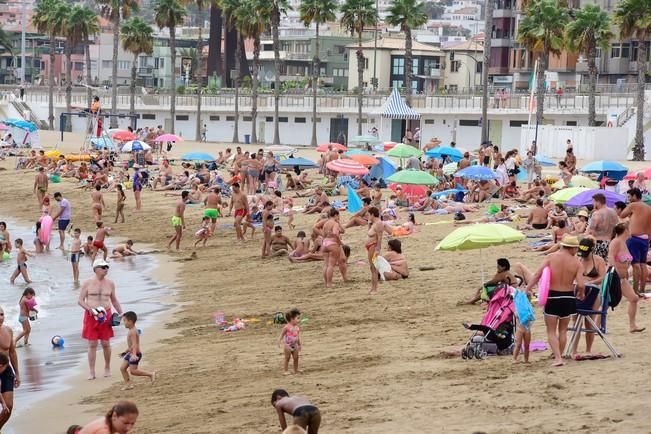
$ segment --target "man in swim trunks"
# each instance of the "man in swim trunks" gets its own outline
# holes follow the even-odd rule
[[[548,213],[544,206],[544,201],[539,197],[536,201],[536,206],[529,214],[527,220],[527,225],[533,229],[542,230],[546,228],[548,223]]]
[[[211,231],[214,235],[215,232],[217,218],[221,216],[221,205],[222,207],[221,196],[216,192],[217,187],[215,187],[210,189],[208,194],[204,200],[205,207],[203,216],[211,219]]]
[[[106,207],[101,190],[101,186],[96,184],[95,189],[96,190],[91,192],[91,208],[94,220],[97,222],[101,220],[102,218],[103,209]]]
[[[114,335],[111,323],[112,306],[121,317],[123,311],[116,295],[114,282],[106,278],[109,267],[108,263],[101,259],[96,259],[93,263],[93,269],[95,276],[84,282],[81,287],[78,303],[84,310],[82,338],[88,341],[88,359],[90,374],[88,379],[93,381],[96,377],[95,370],[96,354],[98,341],[101,341],[105,365],[104,377],[111,377],[111,372],[110,368],[111,352],[110,340]],[[104,319],[99,318],[97,314],[97,308],[103,308],[105,312]]]
[[[38,202],[39,206],[41,206],[48,189],[49,181],[48,177],[45,171],[44,167],[39,167],[38,171],[35,177],[34,183],[33,190],[36,195]]]
[[[539,281],[545,268],[549,267],[551,271],[551,276],[547,301],[544,308],[544,316],[549,344],[553,352],[555,360],[552,366],[558,367],[563,365],[562,355],[567,341],[567,329],[571,318],[576,315],[576,300],[584,300],[584,285],[583,266],[576,255],[579,245],[578,237],[566,234],[560,242],[561,247],[558,251],[547,256],[528,284],[527,291],[530,295],[533,288]],[[576,297],[574,290],[575,282],[577,289]]]
[[[274,234],[271,236],[270,245],[271,256],[276,256],[287,255],[292,248],[291,242],[288,237],[283,234],[281,226],[275,226],[274,230]]]
[[[651,208],[641,201],[642,193],[640,189],[636,188],[632,188],[627,192],[629,204],[619,215],[620,218],[630,218],[629,225],[629,229],[631,236],[626,242],[629,252],[633,258],[631,262],[633,270],[633,289],[638,295],[645,292],[645,288],[647,279],[647,269],[646,265],[649,248],[649,237],[651,234]]]
[[[6,424],[12,414],[13,404],[13,391],[20,386],[19,365],[14,341],[12,328],[4,324],[5,317],[4,310],[0,307],[0,392],[5,402],[6,406],[0,413],[0,430]]]
[[[92,260],[94,261],[99,250],[102,250],[104,259],[106,261],[108,253],[108,250],[104,242],[106,237],[110,233],[110,228],[106,228],[103,226],[103,222],[100,221],[96,223],[97,231],[93,243],[92,242],[93,247]]]
[[[59,204],[59,209],[57,213],[53,216],[53,220],[58,220],[58,230],[60,238],[60,245],[58,248],[62,250],[64,249],[65,232],[69,225],[71,220],[71,208],[70,204],[68,200],[64,198],[60,192],[54,192],[54,198]]]
[[[616,212],[606,206],[606,198],[602,193],[593,194],[593,204],[594,210],[588,224],[587,235],[592,235],[596,240],[596,245],[594,254],[601,256],[604,260],[608,261],[608,249],[614,228],[618,222],[618,217]]]
[[[154,179],[153,184],[154,191],[157,187],[158,183],[160,183],[164,186],[168,185],[172,181],[173,177],[173,170],[169,163],[168,159],[164,159],[161,165],[158,176]]]
[[[287,423],[285,413],[293,415],[293,423],[304,429],[310,434],[318,434],[321,421],[321,417],[319,409],[308,401],[305,397],[297,395],[290,397],[288,393],[282,389],[277,389],[272,393],[271,402],[272,406],[276,409],[280,425],[282,430],[287,429]]]
[[[175,230],[175,234],[171,236],[168,245],[168,250],[175,241],[177,252],[180,248],[180,244],[182,236],[183,229],[187,228],[186,227],[184,218],[184,214],[186,207],[186,205],[190,192],[186,190],[184,190],[181,195],[181,199],[177,203],[175,208],[175,212],[171,219],[171,223]]]
[[[232,186],[233,193],[231,199],[229,210],[229,216],[234,208],[234,224],[238,242],[239,241],[244,241],[242,226],[242,220],[249,214],[249,208],[247,196],[242,192],[241,192],[239,183],[234,183]]]

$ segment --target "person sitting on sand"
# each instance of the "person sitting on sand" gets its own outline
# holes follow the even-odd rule
[[[292,250],[289,256],[292,257],[300,257],[310,252],[310,240],[306,238],[306,234],[304,231],[300,231],[297,233],[297,237],[294,241],[292,245]]]
[[[563,236],[570,233],[570,229],[566,225],[566,221],[562,220],[557,224],[559,225],[552,228],[552,241],[541,246],[534,247],[532,251],[547,252],[546,254],[552,253],[558,251],[560,247],[559,243]]]
[[[410,212],[411,211],[427,211],[431,209],[432,207],[432,203],[433,199],[431,198],[432,192],[431,190],[427,190],[426,195],[426,196],[418,200],[413,206],[409,207]]]
[[[571,234],[573,235],[582,236],[585,232],[587,228],[588,220],[588,213],[586,209],[581,209],[577,214],[575,219],[571,220],[572,225],[572,229]]]
[[[483,202],[491,197],[495,185],[492,181],[481,180],[471,189],[470,193],[466,196],[470,202],[474,202],[479,203]]]
[[[320,213],[325,207],[329,206],[329,202],[327,196],[321,187],[322,186],[317,186],[314,193],[313,200],[314,204],[310,206],[306,206],[304,213],[309,214]]]
[[[549,229],[553,227],[558,225],[560,221],[565,221],[567,224],[568,217],[567,213],[564,208],[563,204],[557,203],[554,208],[548,214],[548,224],[547,228]]]
[[[294,424],[306,430],[311,434],[318,434],[321,421],[321,417],[319,409],[313,405],[304,397],[297,395],[290,397],[288,393],[282,389],[277,389],[273,391],[271,398],[271,403],[277,412],[280,425],[283,431],[287,428],[285,413],[292,415]]]
[[[270,256],[278,256],[287,255],[292,248],[292,244],[287,236],[283,235],[281,226],[275,226],[274,233],[271,237],[270,242]]]
[[[119,244],[112,249],[112,254],[111,259],[119,258],[129,256],[134,256],[138,254],[133,248],[134,244],[132,240],[128,240],[123,244]]]
[[[368,222],[367,214],[370,207],[371,202],[371,198],[366,197],[361,200],[363,204],[361,209],[352,215],[350,219],[344,228],[346,229],[357,226],[367,226]]]
[[[486,282],[479,288],[476,291],[470,299],[458,303],[459,306],[465,304],[472,305],[483,298],[487,300],[490,299],[492,293],[499,285],[517,285],[518,283],[517,279],[511,272],[511,265],[507,258],[499,258],[497,261],[497,269],[493,278]]]
[[[542,199],[538,198],[536,201],[536,207],[529,212],[527,219],[526,224],[523,229],[528,229],[541,230],[546,229],[548,224],[548,211],[543,207],[544,203]]]
[[[535,179],[532,187],[526,190],[522,191],[520,195],[514,199],[521,203],[527,203],[533,200],[538,200],[540,191],[544,192],[544,188],[543,188],[539,179]]]
[[[361,199],[368,198],[370,198],[371,194],[366,181],[362,180],[361,179],[359,183],[359,187],[356,191],[356,192]]]
[[[389,233],[394,237],[410,235],[415,232],[416,224],[415,217],[414,213],[408,213],[408,220],[400,226],[396,227],[391,226],[388,222],[386,225],[390,231]]]
[[[409,272],[406,258],[402,254],[401,241],[397,239],[392,239],[388,241],[388,250],[383,255],[383,256],[391,266],[391,271],[383,272],[385,280],[399,280],[408,278]]]
[[[395,203],[397,207],[409,207],[409,200],[406,194],[405,194],[401,185],[397,185],[395,190],[396,194],[396,201]]]
[[[86,425],[79,432],[79,434],[128,434],[133,428],[137,420],[139,413],[137,406],[133,402],[124,400],[118,402],[109,410],[105,416]]]

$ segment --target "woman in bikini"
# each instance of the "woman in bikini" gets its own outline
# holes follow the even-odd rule
[[[323,274],[326,289],[331,286],[334,271],[334,267],[340,263],[341,247],[342,244],[341,235],[345,232],[339,221],[339,212],[336,208],[331,208],[328,214],[328,219],[323,226],[323,240],[321,250],[324,256],[324,263]],[[346,270],[340,266],[340,270],[344,282],[347,282]]]
[[[371,192],[372,204],[373,206],[379,209],[382,209],[382,192],[379,184],[376,184],[373,189],[372,194]]]
[[[379,277],[378,272],[373,262],[375,257],[380,254],[382,238],[384,230],[384,225],[379,216],[379,211],[375,206],[368,209],[369,228],[365,244],[371,275],[371,288],[369,291],[369,295],[377,292]]]
[[[278,162],[275,160],[273,152],[268,152],[267,156],[264,161],[264,174],[265,184],[271,181],[275,181],[275,177],[278,165]]]
[[[610,243],[608,251],[608,265],[614,267],[620,279],[622,295],[629,301],[628,311],[629,323],[629,331],[632,333],[642,332],[646,329],[638,327],[636,323],[636,319],[639,297],[634,291],[628,280],[629,275],[628,271],[633,259],[625,242],[630,236],[627,225],[619,222],[615,227],[613,233],[613,237]]]
[[[260,172],[260,161],[257,160],[257,154],[251,154],[249,161],[248,159],[247,174],[247,183],[248,187],[247,190],[247,194],[252,195],[256,193]]]
[[[367,215],[371,202],[371,198],[362,198],[363,205],[361,209],[353,215],[345,226],[345,230],[346,229],[357,226],[366,226],[368,223]]]
[[[143,176],[140,171],[140,167],[138,164],[134,164],[133,168],[134,170],[134,174],[132,180],[132,187],[136,204],[135,211],[140,211],[142,204],[141,197]]]
[[[384,272],[384,276],[385,280],[399,280],[408,278],[409,272],[406,258],[402,254],[401,245],[401,241],[397,239],[392,239],[388,241],[388,251],[384,253],[384,258],[388,261],[391,267],[391,271]]]

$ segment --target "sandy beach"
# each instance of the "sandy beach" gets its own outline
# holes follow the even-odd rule
[[[143,344],[147,369],[155,369],[161,374],[154,386],[139,380],[135,389],[122,393],[117,372],[111,380],[84,381],[85,371],[71,384],[73,388],[31,410],[29,419],[20,417],[8,423],[17,433],[62,433],[72,423],[82,424],[104,413],[119,397],[136,401],[141,413],[134,433],[255,433],[280,432],[275,411],[270,404],[271,393],[275,387],[306,396],[322,410],[322,433],[522,432],[650,432],[646,414],[651,391],[644,367],[651,356],[648,333],[628,334],[625,299],[608,317],[608,337],[624,358],[568,363],[561,368],[550,368],[550,351],[532,353],[532,364],[512,364],[510,357],[495,357],[482,361],[445,357],[444,351],[461,348],[470,335],[461,322],[479,322],[484,312],[480,306],[455,306],[480,285],[480,252],[434,252],[435,245],[454,228],[451,216],[416,216],[417,223],[436,223],[419,226],[416,234],[401,239],[411,272],[408,279],[382,283],[378,294],[369,297],[370,279],[364,248],[365,232],[360,226],[347,231],[344,238],[352,248],[349,271],[351,282],[344,284],[336,273],[334,288],[323,288],[321,263],[292,264],[285,258],[260,259],[260,234],[243,246],[235,244],[235,236],[230,217],[219,220],[216,235],[191,258],[194,231],[199,228],[203,207],[190,205],[185,213],[188,227],[180,253],[169,252],[169,263],[162,263],[154,278],[178,287],[174,300],[179,306],[156,331],[149,329]],[[143,194],[143,211],[135,215],[133,193],[127,191],[126,224],[111,224],[116,235],[163,251],[172,228],[169,222],[177,198],[146,190]],[[0,163],[0,201],[2,212],[27,225],[38,217],[36,199],[32,193],[34,171],[15,171],[13,157]],[[282,352],[276,345],[281,326],[269,324],[275,312],[297,307],[310,319],[302,328],[303,350],[301,354],[302,375],[282,376]],[[65,179],[59,184],[50,184],[50,194],[61,190],[73,205],[73,225],[82,229],[84,236],[94,233],[88,193]],[[487,249],[483,252],[486,274],[493,276],[496,258],[505,257],[535,269],[542,257],[525,250],[526,242]],[[213,323],[213,312],[224,312],[226,319],[241,318],[251,320],[246,329],[232,333],[221,333]],[[171,152],[177,156],[189,150],[216,153],[226,145],[183,142]],[[308,231],[317,217],[297,214],[295,231],[287,228],[285,217],[281,220],[285,234],[293,240],[298,230]],[[533,340],[546,341],[541,310],[536,306],[537,320],[533,327]],[[640,302],[638,325],[651,328],[649,302]],[[67,133],[62,152],[78,149],[82,138]],[[115,217],[115,193],[105,193],[109,221]],[[42,131],[42,144],[58,143],[58,134]],[[301,150],[299,156],[316,159],[315,151]],[[594,350],[607,354],[607,348],[597,339]],[[120,352],[124,342],[113,343]],[[467,216],[478,219],[482,212]]]

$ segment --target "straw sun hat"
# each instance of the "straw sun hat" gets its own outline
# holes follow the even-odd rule
[[[562,239],[560,243],[561,246],[572,248],[578,248],[579,246],[579,242],[578,237],[572,235],[566,234],[565,234]]]

